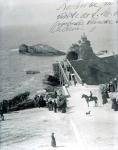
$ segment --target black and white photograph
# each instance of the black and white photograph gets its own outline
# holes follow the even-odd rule
[[[0,150],[118,150],[118,0],[0,0]]]

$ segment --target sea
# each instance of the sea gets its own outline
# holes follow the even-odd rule
[[[0,101],[5,100],[12,98],[18,94],[22,93],[26,91],[30,91],[31,95],[34,95],[38,92],[36,91],[41,91],[47,86],[41,81],[44,79],[45,75],[49,74],[53,75],[53,63],[63,60],[65,56],[33,56],[23,55],[19,54],[18,49],[14,49],[8,50],[8,49],[6,50],[0,50]],[[40,73],[36,74],[26,74],[26,70],[27,71],[30,70],[40,71]]]

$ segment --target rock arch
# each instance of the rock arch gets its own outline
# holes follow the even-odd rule
[[[77,52],[73,51],[69,51],[71,52],[68,52],[67,57],[68,60],[77,60],[78,59],[78,55]]]

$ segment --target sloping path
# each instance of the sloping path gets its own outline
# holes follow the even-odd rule
[[[118,143],[117,145],[118,137],[118,125],[117,127],[118,121],[118,112],[114,112],[111,108],[111,104],[110,100],[109,103],[103,106],[102,104],[102,100],[99,88],[98,86],[92,86],[84,85],[86,86],[76,85],[78,86],[73,86],[68,89],[70,93],[71,97],[67,100],[69,100],[70,114],[70,121],[73,128],[74,133],[81,150],[112,150],[110,149],[117,150],[118,148]],[[90,105],[89,109],[84,99],[81,98],[82,94],[86,94],[89,95],[90,93],[90,89],[93,93],[93,95],[98,97],[99,106],[98,107],[94,107],[94,103],[90,101]],[[89,111],[90,109],[91,113],[90,115],[86,115],[86,112]]]

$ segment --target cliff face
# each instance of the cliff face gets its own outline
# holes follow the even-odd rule
[[[33,46],[29,46],[25,44],[23,44],[19,46],[19,53],[24,54],[34,55],[41,56],[53,56],[57,55],[58,56],[65,55],[65,53],[61,51],[57,50],[54,48],[50,46],[42,44],[35,45]]]
[[[115,59],[114,56],[110,56],[112,57],[108,57],[99,59],[80,60],[76,61],[71,61],[72,66],[73,66],[81,78],[84,82],[90,85],[95,85],[107,83],[112,79],[116,77],[118,74],[118,67],[117,63],[118,61],[118,57],[117,55]]]
[[[90,41],[87,41],[84,43],[85,42],[81,43],[78,53],[79,59],[87,60],[88,59],[96,59],[97,57],[94,53],[90,45],[91,44],[86,44]]]

